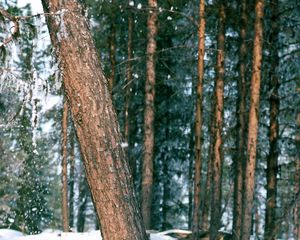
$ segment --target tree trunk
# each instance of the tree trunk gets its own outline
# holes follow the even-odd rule
[[[72,128],[70,136],[70,163],[69,188],[69,224],[72,229],[74,226],[74,202],[75,194],[74,190],[75,178],[75,133],[73,128]]]
[[[273,0],[270,2],[271,18],[271,33],[269,39],[270,62],[269,83],[269,90],[271,93],[269,101],[270,107],[270,116],[269,135],[269,139],[270,147],[269,154],[267,158],[267,198],[266,203],[265,226],[264,239],[269,240],[274,239],[271,235],[272,231],[275,227],[276,223],[276,211],[277,183],[278,165],[279,147],[278,143],[279,131],[279,124],[278,119],[280,103],[279,94],[279,88],[278,69],[279,65],[278,46],[279,35],[278,14],[278,0]]]
[[[131,130],[130,127],[130,119],[131,115],[129,111],[130,110],[130,106],[132,87],[132,69],[131,71],[132,66],[131,62],[133,58],[133,22],[133,14],[130,10],[128,18],[128,33],[127,52],[128,56],[126,70],[126,86],[125,107],[125,112],[124,129],[125,127],[124,136],[125,140],[127,144],[127,155],[128,157],[132,175],[134,180],[135,180],[136,176],[136,160],[135,158],[130,156],[129,147],[131,142],[130,135]]]
[[[200,0],[199,5],[199,16],[198,39],[198,66],[197,64],[198,76],[196,105],[195,128],[195,153],[194,186],[194,205],[192,230],[193,232],[193,239],[195,240],[199,239],[200,221],[200,213],[201,175],[202,164],[201,155],[201,148],[202,126],[202,109],[203,89],[204,67],[205,43],[205,0]]]
[[[235,176],[234,183],[234,188],[233,221],[233,233],[234,239],[240,239],[241,235],[242,213],[242,203],[243,183],[245,168],[245,150],[246,128],[246,77],[247,55],[247,46],[246,42],[247,32],[248,19],[247,12],[247,0],[241,0],[241,12],[240,39],[241,43],[239,51],[239,77],[237,82],[238,90],[237,107],[236,111],[237,119],[237,131],[236,146],[237,152],[235,156],[234,167]]]
[[[121,135],[108,87],[108,82],[102,72],[100,63],[88,25],[86,18],[81,14],[82,8],[76,0],[61,1],[55,0],[42,0],[43,6],[46,13],[52,13],[47,16],[47,22],[52,42],[59,61],[65,92],[69,103],[83,158],[87,179],[100,223],[103,240],[142,240],[147,239],[135,195],[131,176],[125,153],[121,146]]]
[[[223,159],[222,152],[222,129],[223,125],[224,91],[224,83],[225,61],[225,7],[223,1],[219,1],[218,5],[219,15],[218,29],[217,46],[217,58],[216,69],[215,92],[215,105],[214,116],[215,120],[214,135],[213,165],[212,170],[213,175],[212,188],[211,208],[210,231],[210,239],[216,239],[217,237],[221,222],[221,212],[222,194],[221,190],[222,176],[222,163]]]
[[[111,91],[112,93],[115,82],[116,64],[116,15],[114,10],[113,8],[111,15],[110,38],[109,36],[109,58],[110,62],[111,70],[109,81],[110,92]],[[116,7],[115,6],[115,0],[112,0],[111,3],[112,8]]]
[[[79,189],[78,187],[79,192],[78,201],[78,205],[77,224],[77,231],[80,232],[84,232],[85,225],[86,213],[87,204],[88,194],[87,183],[86,178],[84,174],[83,169],[80,170],[82,171],[81,174],[79,184]]]
[[[213,112],[215,100],[214,94],[211,95],[213,95],[211,100],[210,125],[210,129],[209,152],[209,156],[207,162],[207,169],[205,185],[205,189],[203,198],[202,215],[201,229],[205,231],[209,231],[209,218],[211,199],[211,189],[212,175],[213,153],[214,147],[213,149],[214,141],[214,131],[215,125],[214,121],[215,121]]]
[[[252,69],[251,86],[250,103],[249,120],[248,131],[247,154],[247,159],[245,175],[245,180],[243,200],[243,207],[242,230],[242,235],[241,239],[246,240],[250,239],[251,229],[251,220],[253,203],[254,191],[255,171],[256,159],[257,137],[258,129],[259,107],[260,88],[261,74],[262,50],[263,38],[263,20],[264,4],[264,0],[256,0],[255,11],[256,15],[255,22],[255,27],[254,40]]]
[[[296,145],[297,153],[295,161],[295,187],[294,185],[295,198],[297,198],[297,196],[299,200],[299,194],[300,186],[299,188],[300,182],[300,136],[300,113],[298,113],[297,118],[297,126]],[[294,235],[295,239],[300,239],[300,201],[296,201],[293,214],[294,220]],[[300,92],[300,88],[298,88],[298,92]]]
[[[68,188],[67,169],[67,164],[68,166],[67,157],[67,151],[68,153],[67,146],[67,138],[68,118],[68,104],[65,98],[63,105],[62,124],[62,177],[61,175],[62,181],[62,219],[63,231],[65,232],[69,232],[69,225],[68,204]]]
[[[145,102],[144,125],[144,155],[142,175],[142,214],[144,223],[146,228],[149,229],[151,228],[151,208],[152,198],[153,176],[153,161],[154,139],[154,112],[155,90],[155,62],[154,57],[156,49],[157,21],[157,0],[148,0],[149,14],[147,24],[148,32],[147,37],[148,41],[147,46],[147,77],[145,87]]]

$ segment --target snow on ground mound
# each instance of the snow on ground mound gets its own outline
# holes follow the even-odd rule
[[[14,230],[8,229],[0,229],[0,240],[15,240],[19,237],[23,236],[24,235],[20,232]]]
[[[82,233],[72,233],[74,232],[66,233],[55,230],[46,230],[40,234],[34,235],[29,235],[25,236],[20,232],[8,229],[0,229],[0,240],[101,240],[101,236],[99,231],[94,231]],[[161,233],[157,232],[159,233],[152,233],[150,234],[151,240],[175,240],[177,239],[172,237],[164,235],[167,233]]]

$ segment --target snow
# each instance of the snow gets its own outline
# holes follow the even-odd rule
[[[76,232],[65,233],[58,230],[54,230],[50,229],[46,230],[40,234],[34,235],[29,235],[25,236],[20,232],[14,230],[6,229],[0,229],[0,240],[55,240],[83,240],[81,239],[88,240],[100,240],[102,239],[99,231],[93,231],[82,233],[74,233]],[[153,240],[176,240],[175,238],[168,236],[166,236],[166,234],[174,232],[178,232],[180,230],[169,230],[171,231],[167,231],[158,233],[151,233],[150,235],[150,239]]]

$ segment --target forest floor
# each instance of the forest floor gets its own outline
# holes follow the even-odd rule
[[[98,231],[93,231],[82,233],[74,233],[76,232],[65,233],[58,230],[52,230],[50,229],[36,235],[25,235],[18,231],[13,230],[9,229],[0,229],[0,240],[84,240],[101,240],[100,232]],[[150,233],[150,239],[153,240],[176,240],[177,238],[172,237],[166,235],[169,234],[181,232],[187,232],[189,231],[177,230],[168,230],[170,231]]]

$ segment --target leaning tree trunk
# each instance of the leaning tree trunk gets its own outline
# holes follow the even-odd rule
[[[278,119],[280,103],[279,94],[279,86],[278,69],[279,65],[278,44],[279,37],[278,12],[278,0],[273,0],[270,2],[271,18],[271,33],[269,38],[270,60],[269,88],[271,93],[269,102],[270,104],[270,116],[269,135],[269,139],[270,147],[269,154],[267,158],[267,198],[266,205],[265,224],[264,239],[269,240],[273,239],[271,234],[276,224],[276,212],[277,182],[278,165],[279,147],[278,143],[279,131],[279,124]]]
[[[47,22],[51,38],[60,66],[65,91],[69,104],[83,157],[88,183],[91,190],[94,204],[100,221],[101,231],[104,240],[143,240],[147,238],[135,195],[130,172],[125,153],[121,146],[121,135],[108,87],[108,82],[102,72],[100,63],[86,18],[82,14],[82,8],[76,0],[61,1],[55,0],[42,0],[44,10],[47,14]]]
[[[236,111],[237,119],[237,130],[236,147],[237,151],[235,156],[234,167],[234,172],[235,176],[234,183],[234,195],[233,199],[234,203],[233,210],[233,233],[234,239],[240,239],[241,235],[242,213],[242,200],[243,184],[245,165],[245,151],[246,129],[246,77],[247,55],[247,45],[246,41],[247,33],[248,18],[247,7],[247,0],[241,0],[241,13],[240,38],[241,43],[239,51],[239,77],[237,82],[238,90],[238,94]]]
[[[256,0],[255,11],[256,15],[255,22],[254,44],[253,53],[252,67],[251,88],[250,103],[249,120],[248,131],[247,154],[247,160],[245,174],[245,181],[243,199],[242,235],[241,239],[246,240],[250,239],[251,231],[252,210],[253,204],[254,191],[255,171],[256,159],[257,137],[258,129],[259,107],[260,88],[261,76],[262,49],[263,39],[263,20],[264,4],[264,0]]]
[[[202,109],[203,89],[204,67],[205,43],[205,0],[200,0],[199,5],[199,16],[198,39],[198,64],[197,68],[198,70],[198,78],[196,98],[196,105],[195,128],[195,151],[194,188],[194,205],[192,230],[193,232],[193,239],[195,240],[199,239],[200,219],[200,205],[201,183],[201,171],[202,167],[201,154],[201,147],[202,125]]]
[[[148,32],[147,37],[148,41],[147,46],[147,77],[145,87],[145,102],[144,125],[144,154],[142,174],[142,214],[144,223],[146,228],[149,229],[151,228],[151,210],[152,198],[153,176],[153,162],[154,140],[154,112],[155,90],[155,62],[154,57],[156,49],[157,21],[157,0],[148,0],[149,14],[147,24]]]
[[[210,239],[217,239],[218,231],[221,226],[221,207],[222,193],[221,189],[222,177],[222,163],[223,159],[222,152],[222,134],[223,120],[224,98],[224,83],[225,61],[225,7],[222,0],[218,2],[219,18],[218,26],[217,49],[216,75],[215,86],[215,100],[214,121],[215,125],[214,129],[213,160],[212,166],[213,179],[212,183],[211,208],[210,231]]]
[[[68,118],[68,104],[65,98],[63,105],[62,120],[62,173],[61,177],[62,181],[62,219],[63,231],[65,232],[69,232],[69,224],[68,205],[68,193],[67,164],[68,166],[67,157],[67,138]]]
[[[300,189],[300,114],[298,111],[296,123],[297,124],[296,147],[298,152],[296,153],[295,166],[295,175],[294,190],[295,196],[296,200],[297,198],[299,199]],[[294,228],[293,230],[295,239],[300,239],[300,201],[297,201],[297,199],[295,205],[293,213],[294,223]],[[298,87],[298,92],[300,92],[300,87]]]

